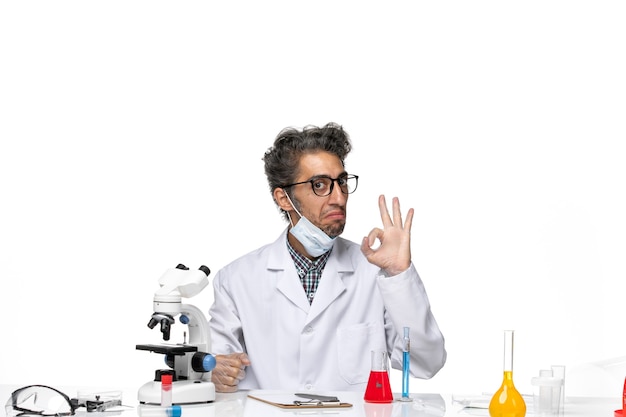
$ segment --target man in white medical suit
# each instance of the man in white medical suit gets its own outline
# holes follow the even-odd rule
[[[370,351],[384,348],[390,355],[392,368],[402,368],[403,327],[410,327],[410,371],[415,378],[430,378],[442,368],[446,360],[444,339],[431,310],[424,286],[411,260],[410,232],[414,211],[409,209],[403,222],[398,198],[393,198],[391,214],[383,195],[378,200],[383,228],[374,228],[359,244],[340,238],[345,226],[349,195],[357,189],[358,177],[346,170],[345,160],[351,149],[349,136],[340,125],[330,123],[322,127],[308,126],[303,129],[288,128],[281,131],[264,157],[266,174],[273,199],[289,224],[275,241],[237,259],[218,272],[214,280],[214,303],[209,310],[212,347],[218,362],[212,377],[218,391],[231,392],[241,389],[270,389],[295,391],[338,390],[365,390],[371,368]]]

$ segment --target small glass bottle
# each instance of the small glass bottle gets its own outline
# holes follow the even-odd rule
[[[161,407],[167,407],[172,406],[172,388],[173,376],[170,374],[161,374]]]
[[[514,330],[504,330],[504,374],[502,384],[498,390],[493,396],[489,405],[489,413],[490,417],[524,417],[526,414],[526,405],[524,399],[514,386],[513,379],[513,370]]]

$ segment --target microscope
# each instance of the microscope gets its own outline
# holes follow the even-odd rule
[[[183,344],[148,344],[136,345],[136,349],[148,351],[165,355],[165,363],[168,368],[156,370],[154,379],[141,386],[138,392],[139,404],[161,404],[162,379],[163,375],[171,375],[171,398],[173,404],[186,404],[211,402],[215,400],[215,387],[211,380],[211,372],[216,364],[214,356],[210,354],[210,342],[208,322],[201,310],[194,306],[181,303],[182,298],[190,298],[201,292],[208,284],[209,268],[203,265],[197,270],[191,270],[180,263],[176,268],[167,270],[159,280],[160,288],[155,292],[153,300],[153,314],[147,326],[151,329],[159,325],[164,341],[169,342],[171,327],[175,322],[174,317],[180,315],[179,321],[188,326],[189,341],[183,340]],[[169,381],[170,377],[164,378]]]

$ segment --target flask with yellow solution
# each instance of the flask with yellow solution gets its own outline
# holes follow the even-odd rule
[[[514,386],[513,379],[513,350],[514,330],[505,330],[504,335],[504,372],[502,384],[498,390],[493,396],[490,402],[489,409],[490,417],[525,417],[526,413],[526,405],[524,399]]]

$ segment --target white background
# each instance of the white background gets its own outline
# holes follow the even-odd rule
[[[415,207],[412,252],[448,346],[448,364],[431,381],[411,381],[413,391],[479,393],[496,391],[502,378],[502,329],[516,329],[515,382],[522,392],[530,391],[530,378],[552,364],[567,365],[567,394],[620,396],[625,367],[606,366],[625,362],[624,312],[626,233],[625,153],[626,77],[626,5],[620,1],[504,1],[388,2],[294,1],[173,2],[127,1],[7,1],[0,3],[0,297],[0,383],[70,385],[138,386],[147,381],[162,364],[160,356],[134,350],[136,344],[160,342],[160,332],[146,328],[159,275],[180,262],[194,268],[206,263],[214,272],[235,258],[276,238],[284,226],[267,189],[261,158],[282,127],[340,122],[352,136],[355,151],[347,159],[348,170],[361,176],[358,192],[351,196],[346,237],[357,241],[379,222],[377,195],[399,196],[404,210]],[[207,313],[213,295],[210,287],[191,301]],[[391,382],[399,389],[397,373]]]

